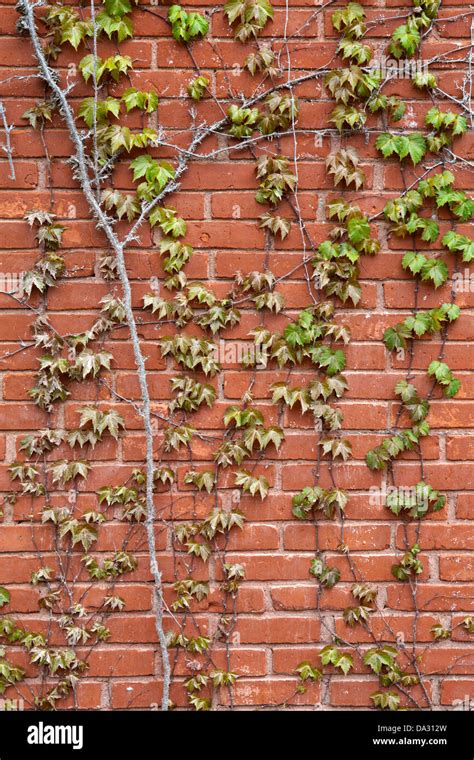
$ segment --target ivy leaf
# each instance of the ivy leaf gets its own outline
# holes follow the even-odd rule
[[[412,161],[413,165],[415,165],[420,162],[426,152],[426,141],[422,134],[413,133],[408,136],[408,152]]]
[[[323,665],[333,664],[338,660],[339,652],[336,647],[329,645],[321,650],[319,654]]]
[[[247,0],[228,0],[224,6],[224,10],[231,25],[237,21],[241,21],[236,32],[236,38],[243,42],[247,41],[251,36],[256,37],[258,32],[264,28],[268,20],[273,18],[274,13],[271,3],[267,0],[253,0],[250,2]]]
[[[428,374],[435,377],[436,380],[440,385],[445,386],[444,391],[444,395],[449,398],[455,397],[461,386],[460,381],[454,377],[449,367],[446,363],[434,359],[430,364],[428,368]]]
[[[460,308],[457,304],[447,303],[443,303],[438,311],[441,312],[443,318],[447,318],[451,322],[456,321],[459,317],[461,312]]]
[[[336,439],[324,439],[320,442],[322,446],[324,455],[330,453],[333,459],[340,457],[345,461],[351,456],[352,446],[347,440],[334,438]]]
[[[390,46],[390,51],[395,57],[400,58],[399,50],[397,43],[402,49],[408,57],[412,57],[421,41],[421,35],[414,23],[410,23],[411,17],[409,17],[408,22],[400,26],[393,32],[392,37],[393,41]]]
[[[428,280],[432,281],[436,289],[447,281],[449,273],[448,267],[444,261],[440,259],[432,259],[427,261],[423,267],[421,280],[425,281]]]
[[[95,353],[88,349],[84,349],[76,358],[75,363],[69,372],[72,377],[79,377],[83,379],[91,375],[95,378],[99,373],[101,369],[110,370],[110,363],[113,358],[112,354],[104,351]]]
[[[348,106],[343,104],[339,104],[332,111],[329,121],[334,123],[339,131],[343,131],[342,130],[346,124],[350,129],[354,129],[357,127],[363,127],[366,120],[366,116],[364,112],[353,106]]]
[[[443,384],[449,384],[452,375],[451,371],[449,367],[446,363],[436,360],[431,362],[428,368],[428,374],[431,376],[435,376],[438,383]]]
[[[212,552],[210,545],[206,543],[201,543],[193,540],[189,540],[186,544],[188,549],[188,553],[197,557],[201,559],[206,563],[211,556]]]
[[[292,220],[268,213],[266,213],[260,217],[260,222],[259,227],[264,229],[267,228],[275,235],[279,234],[282,240],[289,234],[291,227],[291,221]]]
[[[474,200],[466,197],[451,209],[454,215],[463,222],[470,220],[474,213]]]
[[[188,94],[195,100],[197,101],[201,100],[204,95],[206,90],[209,86],[210,82],[208,78],[204,76],[198,76],[189,83],[187,87]]]
[[[81,414],[79,425],[81,428],[90,423],[94,432],[99,434],[99,438],[107,429],[115,440],[118,440],[120,429],[124,427],[124,421],[120,414],[115,410],[111,409],[103,412],[96,408],[92,407],[85,407],[80,410]]]
[[[331,664],[342,670],[345,675],[348,674],[353,665],[352,655],[340,652],[335,646],[329,645],[321,650],[319,654],[323,665]]]
[[[149,114],[156,110],[158,106],[158,95],[153,91],[141,91],[134,88],[129,88],[122,94],[122,100],[126,106],[127,113],[133,109],[137,108]]]
[[[337,668],[341,669],[346,676],[351,669],[353,665],[353,660],[351,655],[347,654],[341,654],[341,655],[335,664]]]
[[[427,112],[425,119],[425,124],[432,127],[439,132],[441,130],[449,130],[452,136],[457,136],[463,134],[467,129],[467,123],[465,117],[459,114],[450,111],[444,112],[434,106]]]
[[[369,622],[369,616],[372,611],[371,607],[363,606],[359,606],[357,607],[348,607],[344,609],[343,614],[343,619],[346,624],[352,627],[363,622]]]
[[[313,667],[308,661],[304,661],[297,666],[296,671],[298,674],[301,681],[312,680],[320,680],[323,676],[322,672],[318,669]]]
[[[110,40],[115,33],[117,36],[117,42],[121,42],[133,36],[133,25],[131,19],[128,17],[111,16],[104,12],[97,13],[96,20],[99,30],[103,30]]]
[[[461,624],[464,628],[469,634],[473,634],[474,632],[474,620],[472,617],[468,616],[468,617],[464,618]]]
[[[391,667],[397,654],[397,650],[394,647],[386,646],[381,649],[369,649],[364,656],[364,663],[367,665],[378,675],[381,671],[383,666]]]
[[[423,89],[421,88],[433,89],[437,87],[437,80],[435,76],[431,73],[427,72],[416,72],[412,77],[413,84],[418,88]]]
[[[172,33],[174,38],[179,42],[188,42],[200,36],[205,36],[209,28],[209,24],[205,17],[201,14],[196,12],[186,12],[180,5],[174,4],[168,9],[168,19],[172,26]]]
[[[326,369],[326,371],[329,376],[333,376],[339,374],[344,369],[346,362],[346,358],[344,353],[341,349],[333,350],[326,346],[321,346],[312,351],[312,356],[313,362]]]
[[[376,588],[367,584],[363,583],[357,583],[352,586],[351,591],[352,595],[356,598],[364,602],[369,603],[374,602],[377,597],[378,592]]]
[[[108,114],[110,113],[117,118],[120,113],[120,101],[113,97],[109,97],[104,100],[99,100],[95,103],[93,97],[88,97],[83,100],[78,111],[78,115],[83,118],[89,128],[93,126],[94,120],[94,116],[97,120],[98,124],[108,123]]]
[[[417,274],[421,272],[427,260],[423,254],[412,251],[405,254],[402,260],[402,265],[404,269],[409,269],[413,274]]]
[[[392,121],[399,121],[404,115],[406,110],[406,106],[404,102],[395,97],[393,97],[388,100],[388,105],[390,109]]]
[[[127,13],[131,13],[132,9],[131,3],[127,0],[104,0],[105,9],[109,15],[114,16],[118,16],[120,17]]]
[[[60,482],[65,484],[78,477],[85,479],[87,478],[88,472],[91,468],[90,464],[84,460],[69,461],[65,460],[59,460],[51,465],[49,471],[52,476],[52,482],[56,483]]]
[[[392,711],[398,710],[400,703],[400,697],[397,693],[390,691],[385,692],[377,692],[373,693],[370,697],[373,702],[375,707],[379,707],[381,709],[388,709]]]
[[[374,470],[381,470],[385,468],[386,464],[384,460],[379,457],[377,450],[369,450],[366,455],[366,462],[369,469]]]
[[[396,146],[396,140],[395,136],[389,133],[382,133],[377,137],[376,142],[376,148],[381,151],[384,158],[387,158],[391,156],[395,153],[398,154]]]
[[[435,640],[439,640],[448,639],[451,637],[451,630],[446,628],[440,624],[435,624],[430,630]]]
[[[208,471],[196,472],[191,470],[186,473],[184,479],[184,483],[191,483],[196,486],[200,490],[205,489],[209,494],[213,490],[215,483],[215,475],[213,471]]]
[[[266,498],[269,488],[268,480],[264,476],[257,477],[253,476],[248,470],[238,470],[235,474],[235,485],[240,486],[244,492],[248,492],[253,496],[259,493],[261,500]]]
[[[442,243],[451,251],[457,251],[462,252],[462,258],[463,262],[470,263],[474,258],[474,240],[471,239],[452,230],[451,230],[442,237]]]
[[[376,148],[381,151],[385,159],[395,154],[401,161],[409,155],[411,159],[414,166],[421,161],[426,152],[426,141],[422,134],[418,133],[411,133],[408,135],[395,135],[388,133],[382,133],[376,140]]]
[[[285,436],[282,428],[273,426],[265,430],[262,438],[261,449],[265,448],[272,443],[278,451]]]
[[[343,38],[339,44],[337,52],[342,52],[342,59],[351,59],[359,65],[363,65],[369,63],[372,58],[373,52],[369,45],[365,45],[360,42],[346,38]]]
[[[85,25],[80,22],[76,24],[70,24],[62,28],[61,39],[61,43],[69,42],[72,47],[77,50],[82,41],[85,39],[87,32]]]
[[[439,226],[436,221],[431,219],[424,220],[424,228],[421,236],[423,241],[430,242],[434,242],[437,238],[439,234]]]
[[[133,68],[133,64],[132,59],[128,56],[114,55],[104,60],[97,56],[88,53],[79,63],[79,68],[86,83],[93,76],[95,71],[98,83],[104,74],[108,74],[115,82],[118,82],[122,74],[127,74],[128,70]]]
[[[3,607],[4,605],[9,603],[11,596],[10,598],[10,593],[6,588],[2,587],[0,587],[0,607]]]
[[[447,398],[452,398],[457,394],[461,387],[461,383],[459,379],[453,378],[445,389],[444,394]]]
[[[333,588],[340,579],[340,572],[338,568],[328,566],[322,558],[317,557],[312,560],[309,572],[324,586],[329,589]]]
[[[358,243],[370,237],[370,226],[366,217],[361,216],[359,217],[353,217],[348,220],[347,227],[349,239],[353,243]]]
[[[431,326],[431,317],[429,312],[418,312],[413,316],[406,318],[404,324],[410,331],[414,331],[419,338],[429,331]]]
[[[152,227],[158,223],[165,235],[170,235],[174,238],[180,237],[186,234],[187,225],[184,219],[176,216],[176,208],[156,206],[149,214],[149,222]]]

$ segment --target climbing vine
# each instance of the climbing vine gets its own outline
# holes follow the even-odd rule
[[[462,317],[453,285],[450,301],[428,310],[419,307],[417,296],[422,281],[437,289],[474,256],[474,241],[455,228],[474,216],[474,201],[455,185],[456,139],[468,130],[469,101],[453,98],[457,111],[439,109],[435,98],[444,94],[429,66],[410,77],[431,103],[422,127],[398,127],[407,109],[402,98],[384,92],[394,77],[375,64],[364,7],[354,1],[330,13],[333,30],[340,35],[336,55],[323,67],[301,74],[292,67],[287,4],[283,44],[262,43],[260,35],[275,18],[268,0],[234,0],[205,12],[189,11],[178,5],[155,7],[119,0],[68,5],[18,0],[18,33],[29,37],[46,96],[23,116],[41,135],[57,118],[65,124],[74,149],[68,163],[104,243],[97,270],[109,289],[92,324],[84,331],[62,335],[48,315],[48,293],[68,274],[60,246],[67,226],[57,220],[53,184],[49,209],[30,209],[24,220],[34,231],[39,251],[35,266],[23,275],[23,296],[11,295],[34,314],[33,343],[39,352],[36,380],[28,395],[45,414],[45,428],[22,439],[10,471],[13,489],[5,498],[5,513],[20,496],[31,500],[32,532],[38,564],[30,579],[42,615],[37,629],[25,628],[7,613],[0,622],[1,638],[13,649],[21,647],[38,676],[32,679],[2,650],[0,692],[27,684],[33,706],[53,710],[69,697],[77,707],[77,690],[95,647],[109,638],[112,621],[128,606],[120,591],[121,580],[146,562],[153,591],[153,613],[161,661],[159,678],[162,710],[181,704],[183,688],[189,706],[199,711],[234,706],[234,687],[240,675],[234,657],[240,590],[245,581],[245,566],[228,557],[236,534],[246,529],[245,499],[265,500],[272,488],[264,461],[283,455],[288,417],[296,411],[310,423],[315,442],[314,478],[292,498],[292,515],[315,534],[316,551],[307,572],[315,581],[316,612],[321,621],[323,643],[317,664],[306,661],[296,667],[295,694],[304,692],[310,680],[327,684],[333,673],[351,674],[357,657],[381,682],[370,698],[377,709],[432,708],[428,677],[422,673],[418,636],[417,577],[424,571],[420,525],[427,514],[446,508],[446,498],[426,479],[422,443],[430,435],[429,404],[436,393],[448,401],[460,391],[460,382],[444,359],[450,325]],[[385,505],[404,528],[404,550],[391,570],[396,581],[409,585],[415,611],[413,641],[400,643],[378,599],[378,588],[365,580],[346,539],[345,512],[350,495],[341,485],[344,463],[352,457],[352,445],[345,433],[342,400],[348,389],[346,347],[352,339],[343,315],[362,301],[361,269],[365,257],[381,256],[385,234],[412,240],[401,265],[416,281],[413,313],[385,330],[385,349],[409,365],[394,389],[396,412],[382,442],[365,454],[368,469],[382,472],[387,493]],[[263,269],[238,273],[225,293],[185,273],[194,253],[179,206],[180,182],[193,162],[214,160],[225,151],[248,152],[255,165],[255,200],[263,210],[256,224],[265,236]],[[167,24],[176,45],[188,53],[196,73],[185,86],[191,124],[187,146],[175,145],[158,119],[161,93],[134,87],[134,60],[119,47],[134,36],[134,6]],[[298,137],[330,138],[325,171],[341,195],[329,198],[324,211],[330,232],[319,242],[301,210]],[[229,82],[227,97],[219,98],[192,52],[206,41],[215,14],[223,14],[234,33],[236,60],[253,80],[252,95],[237,94]],[[353,194],[364,188],[367,173],[356,146],[358,135],[372,143],[380,158],[398,162],[404,179],[407,165],[423,168],[419,176],[372,217]],[[227,362],[217,344],[250,313],[257,315],[240,362],[251,378],[239,404],[220,409]],[[416,62],[423,40],[437,24],[439,0],[420,0],[393,33],[386,52],[397,61]],[[94,457],[95,448],[126,443],[129,424],[135,430],[137,418],[143,435],[137,466],[122,483],[110,483]],[[150,324],[157,328],[161,365],[172,371],[168,405],[152,404],[143,330]],[[160,252],[160,265],[139,305],[131,284],[129,254],[137,242],[145,246],[149,235]],[[322,128],[300,128],[299,85],[318,79],[332,103],[328,122]],[[345,631],[361,625],[371,646],[358,644],[321,612],[321,594],[330,592],[343,579],[350,581],[352,602],[340,615]],[[134,354],[138,396],[118,390],[114,380],[113,336],[128,335]],[[440,335],[439,356],[425,368],[432,385],[425,396],[416,386],[412,362],[418,340]],[[296,231],[303,257],[283,275],[270,271],[270,253]],[[296,271],[303,272],[308,299],[298,309],[287,307],[280,285]],[[260,409],[253,396],[260,368],[282,369],[286,377],[269,388],[268,403]],[[417,483],[399,483],[396,460],[407,451],[416,451],[421,475]],[[340,526],[337,552],[326,550],[320,528],[327,520]],[[58,63],[79,50],[78,81],[70,81]],[[63,415],[65,405],[82,383],[87,401]],[[440,241],[439,216],[451,222],[436,253],[418,252]],[[119,190],[115,172],[126,167],[133,192]],[[450,637],[452,631],[439,621],[432,629],[433,643]],[[374,612],[383,616],[384,635],[375,635],[370,624]],[[210,101],[217,109],[217,120],[200,115],[200,106]],[[200,612],[211,603],[218,612],[213,627]],[[95,490],[95,505],[82,509],[81,493]],[[173,557],[173,571],[164,570],[159,559],[165,550]],[[108,532],[119,526],[119,542],[107,540]],[[253,44],[243,62],[239,43]],[[10,603],[9,591],[1,589],[0,605]],[[90,93],[77,101],[77,82]],[[45,558],[44,541],[51,541],[55,550]],[[201,422],[219,416],[216,430]],[[472,634],[472,618],[458,624]],[[312,374],[307,384],[299,381],[303,370]],[[219,147],[205,147],[217,134]],[[172,193],[178,206],[166,205]],[[290,136],[293,152],[284,152]]]

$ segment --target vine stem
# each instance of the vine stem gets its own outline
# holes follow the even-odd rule
[[[137,369],[142,400],[141,414],[146,438],[146,499],[147,513],[145,524],[149,553],[149,562],[154,584],[155,610],[155,625],[161,653],[163,677],[162,710],[168,711],[171,673],[167,642],[163,626],[163,614],[164,604],[162,575],[156,557],[156,544],[154,531],[155,509],[153,491],[154,458],[153,453],[153,435],[150,397],[146,377],[145,360],[141,350],[136,321],[133,312],[131,286],[127,271],[123,244],[116,236],[107,217],[94,194],[87,170],[87,162],[82,138],[76,126],[73,112],[65,94],[59,85],[53,72],[50,68],[44,54],[37,32],[33,5],[27,0],[20,0],[19,10],[24,12],[35,55],[43,78],[58,100],[60,108],[76,152],[76,169],[83,193],[99,225],[103,230],[116,256],[119,276],[123,291],[123,303],[130,332]]]
[[[0,101],[0,118],[5,134],[5,144],[1,146],[7,157],[10,171],[9,178],[15,182],[16,176],[13,158],[13,149],[11,143],[11,133],[13,130],[13,125],[9,125],[4,105],[2,101]]]

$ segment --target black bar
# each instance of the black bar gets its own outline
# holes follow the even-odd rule
[[[188,711],[162,712],[116,711],[0,712],[0,760],[20,760],[25,757],[122,759],[148,757],[159,758],[166,752],[170,757],[219,755],[235,757],[237,750],[243,760],[260,750],[268,757],[274,752],[280,757],[284,754],[301,757],[305,751],[309,760],[322,755],[377,757],[443,758],[472,759],[474,755],[472,744],[473,714],[468,710],[438,712],[320,711],[255,711],[198,713]]]

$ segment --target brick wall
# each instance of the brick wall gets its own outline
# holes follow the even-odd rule
[[[291,496],[314,480],[315,442],[311,424],[294,411],[285,416],[286,440],[279,453],[272,453],[258,465],[272,486],[263,504],[245,496],[240,504],[248,519],[244,531],[231,534],[227,560],[243,562],[247,575],[238,597],[237,637],[232,648],[232,667],[241,675],[235,688],[235,704],[247,707],[285,702],[294,691],[296,665],[307,658],[317,664],[317,653],[329,635],[320,618],[350,641],[370,642],[362,629],[344,626],[340,611],[350,603],[351,573],[337,548],[341,541],[340,524],[321,520],[319,541],[342,572],[341,584],[323,594],[317,611],[315,585],[307,570],[316,546],[313,526],[292,519]],[[347,351],[349,390],[340,404],[354,459],[336,467],[337,485],[350,491],[344,538],[362,578],[377,585],[383,609],[372,616],[373,632],[384,641],[392,640],[383,620],[410,642],[413,621],[412,602],[407,588],[394,580],[389,569],[403,547],[402,525],[384,506],[369,504],[368,489],[383,482],[364,463],[365,452],[379,442],[395,416],[394,384],[405,376],[406,363],[385,351],[382,332],[408,314],[414,303],[414,280],[401,269],[401,257],[413,244],[387,235],[385,225],[378,225],[382,252],[361,262],[362,299],[357,308],[338,308],[338,320],[351,327],[352,339]],[[61,334],[87,329],[95,318],[99,301],[111,288],[97,273],[97,261],[106,249],[65,160],[73,149],[58,116],[46,129],[45,140],[52,159],[49,167],[39,133],[26,126],[21,114],[45,94],[37,78],[10,79],[35,73],[29,40],[15,35],[15,5],[2,0],[0,9],[1,93],[13,131],[16,182],[9,179],[6,159],[0,163],[1,272],[14,273],[30,268],[38,254],[23,214],[34,207],[50,207],[49,170],[52,178],[56,214],[68,226],[63,241],[68,274],[47,296],[48,316]],[[430,627],[439,620],[456,622],[473,609],[473,527],[471,510],[474,398],[472,337],[474,288],[456,296],[464,314],[450,330],[445,359],[463,383],[459,396],[449,402],[436,395],[429,418],[433,434],[423,443],[426,479],[449,496],[446,508],[423,522],[420,539],[425,570],[419,581],[419,649],[433,642]],[[189,277],[205,281],[218,295],[226,292],[236,271],[261,270],[265,261],[276,276],[284,275],[302,260],[301,238],[295,224],[288,237],[265,254],[265,235],[255,224],[263,209],[255,201],[255,170],[250,153],[230,149],[216,161],[194,163],[183,178],[181,192],[170,200],[188,222],[187,240],[196,252],[186,271]],[[92,650],[89,672],[78,688],[79,707],[147,708],[160,701],[159,663],[151,604],[151,588],[142,527],[132,529],[131,547],[139,560],[138,570],[118,585],[127,607],[110,618],[111,639]],[[31,341],[30,327],[36,314],[0,294],[0,488],[9,491],[8,465],[17,458],[19,441],[25,432],[48,426],[48,416],[28,401],[39,353],[32,347],[16,353],[20,341]],[[160,93],[158,121],[181,146],[189,139],[189,101],[181,98],[194,71],[187,50],[174,43],[163,20],[135,10],[135,38],[120,49],[134,59],[133,85]],[[21,498],[5,514],[0,530],[0,582],[12,591],[10,610],[29,626],[44,627],[48,614],[38,611],[36,593],[29,584],[30,574],[38,565],[37,546],[48,555],[52,549],[50,529],[39,524],[40,501]],[[78,511],[96,507],[95,490],[105,484],[120,485],[143,460],[144,442],[137,414],[102,385],[98,398],[124,415],[128,433],[118,442],[104,441],[92,453],[97,465],[77,496]],[[250,93],[256,84],[238,66],[253,46],[235,43],[221,12],[211,15],[211,35],[192,49],[217,98],[227,102],[229,91]],[[445,707],[474,692],[473,649],[459,627],[450,641],[428,647],[421,666],[429,674],[434,702]],[[298,136],[300,204],[304,221],[318,244],[330,229],[324,211],[326,200],[337,195],[323,163],[332,146],[330,136],[316,146],[313,135]],[[316,16],[313,1],[290,0],[289,33],[297,32],[290,42],[293,69],[312,70],[330,61],[338,43],[330,25],[331,8]],[[350,677],[338,675],[290,699],[291,704],[310,706],[321,701],[326,708],[367,707],[378,681],[358,659]],[[376,213],[404,187],[398,163],[378,159],[373,140],[355,135],[350,142],[360,153],[368,181],[356,199],[368,213]],[[444,2],[439,24],[421,49],[424,59],[469,44],[471,15],[462,15],[468,3]],[[216,384],[219,396],[214,409],[198,412],[192,422],[202,431],[222,430],[222,410],[241,399],[251,374],[231,363]],[[149,233],[142,234],[142,241],[126,254],[137,308],[153,277],[162,277],[158,251]],[[156,411],[163,410],[169,397],[169,380],[177,370],[160,358],[155,324],[139,328],[148,360],[150,390]],[[139,396],[131,346],[125,330],[117,330],[105,347],[115,355],[109,381],[117,393],[136,400]],[[325,128],[332,104],[318,82],[310,81],[300,87],[300,128]],[[408,103],[402,126],[420,125],[431,101],[406,80],[397,79],[386,89]],[[286,372],[272,368],[258,371],[253,395],[267,422],[278,422],[278,410],[270,402],[269,384],[286,378]],[[193,500],[181,483],[186,461],[177,464],[181,482],[174,494],[174,519],[204,515],[214,502],[210,496]],[[77,408],[97,395],[95,383],[72,386],[72,395],[50,420],[65,427],[77,425]],[[413,366],[419,392],[428,390],[426,366],[439,352],[439,338],[417,342]],[[280,285],[290,316],[308,302],[306,285],[301,268]],[[170,526],[157,523],[159,560],[168,585],[174,580]],[[463,64],[433,66],[443,89],[456,97],[463,74]],[[107,553],[120,545],[127,527],[116,521],[102,527],[97,551]],[[398,16],[409,2],[364,2],[370,20]],[[410,485],[420,479],[420,465],[415,455],[405,455],[396,466],[397,479]],[[275,0],[275,17],[262,34],[279,48],[284,28],[284,0]],[[204,628],[213,629],[221,602],[217,589],[196,613]],[[240,325],[225,334],[228,340],[246,339],[261,317],[245,310]],[[420,287],[419,304],[428,308],[449,299],[449,288]],[[400,20],[371,26],[370,42],[383,51],[387,34]],[[457,187],[469,190],[474,187],[471,165],[456,167]],[[125,161],[115,172],[115,187],[131,190],[131,177]],[[471,133],[456,141],[456,152],[469,160],[474,156]],[[201,118],[216,118],[219,106],[209,97],[196,107]],[[200,465],[209,460],[210,446],[196,442],[193,456]],[[61,53],[59,67],[78,62],[84,53]],[[215,581],[216,566],[213,560],[196,572]],[[78,100],[89,92],[70,68]],[[203,150],[229,145],[221,136],[207,140]],[[297,385],[313,376],[309,367],[292,375]],[[286,321],[272,315],[265,318],[270,329],[279,329]],[[293,142],[283,136],[278,150],[290,156]],[[327,463],[322,462],[321,485],[330,485]],[[208,10],[215,3],[189,2],[187,6]],[[418,175],[408,167],[404,181],[410,184]],[[175,686],[173,698],[182,704],[184,692]],[[231,503],[231,481],[221,503]],[[279,213],[291,217],[291,209],[283,202]],[[163,518],[172,516],[163,496]],[[187,672],[178,658],[177,678]],[[216,660],[223,665],[223,650],[217,647]],[[155,155],[173,157],[163,147]],[[468,224],[458,228],[469,235]]]

